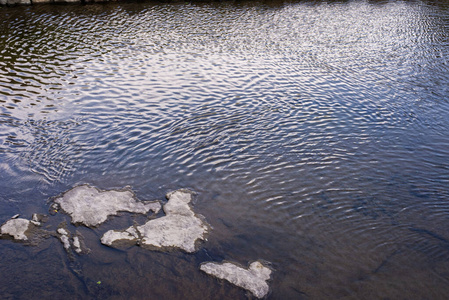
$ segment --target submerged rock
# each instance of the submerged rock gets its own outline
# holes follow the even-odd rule
[[[30,229],[31,221],[26,219],[16,217],[16,218],[8,220],[6,223],[1,226],[0,231],[1,235],[5,235],[13,237],[16,240],[20,240],[24,241],[28,240],[28,230]]]
[[[209,228],[206,222],[193,212],[189,204],[192,199],[192,192],[185,190],[178,190],[167,195],[168,201],[163,208],[166,216],[148,221],[144,225],[140,226],[130,227],[124,231],[117,231],[111,230],[105,233],[101,240],[102,243],[110,246],[117,242],[125,240],[134,241],[140,245],[158,249],[171,248],[179,248],[187,252],[192,252],[196,251],[196,244],[197,240],[204,240]]]
[[[80,223],[90,227],[93,227],[105,222],[110,215],[116,215],[120,212],[128,212],[145,214],[151,210],[156,213],[160,210],[161,206],[159,202],[141,202],[136,200],[133,193],[127,190],[121,191],[112,190],[106,191],[102,191],[87,185],[83,185],[74,188],[65,193],[60,197],[53,201],[58,204],[63,211],[70,215],[74,224]]]
[[[272,270],[258,261],[255,262],[251,263],[248,269],[243,268],[233,263],[227,262],[222,263],[208,262],[201,264],[200,269],[206,273],[221,279],[224,279],[235,285],[250,291],[255,297],[262,298],[266,296],[269,291],[269,287],[267,282],[270,278]]]

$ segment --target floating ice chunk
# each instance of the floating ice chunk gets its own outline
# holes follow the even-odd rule
[[[78,236],[74,236],[76,237],[73,237],[73,244],[72,242],[75,252],[79,254],[83,251],[82,250],[80,240]]]
[[[193,212],[189,204],[192,198],[192,192],[185,190],[179,190],[167,194],[168,201],[163,208],[166,216],[148,221],[144,225],[130,228],[123,232],[111,230],[105,233],[101,240],[103,244],[110,245],[117,241],[125,239],[131,240],[136,239],[142,245],[157,248],[180,248],[187,252],[192,252],[196,251],[196,240],[204,240],[209,228],[206,222]],[[135,233],[130,231],[135,229]]]
[[[76,252],[79,255],[86,254],[90,252],[90,249],[85,246],[83,236],[77,230],[74,236],[67,229],[63,227],[59,227],[56,231],[58,235],[56,236],[59,238],[63,245],[69,256],[72,255],[72,250]],[[65,223],[63,223],[58,226],[65,226]]]
[[[114,242],[122,240],[123,241],[124,240],[137,241],[139,237],[137,232],[135,228],[133,227],[129,227],[128,229],[122,232],[118,231],[111,230],[106,232],[102,237],[101,239],[101,243],[111,246]]]
[[[258,261],[251,263],[248,269],[243,268],[233,263],[227,262],[222,263],[208,262],[201,264],[200,269],[206,273],[221,279],[224,279],[235,285],[245,289],[249,291],[258,298],[262,298],[267,295],[269,288],[267,281],[270,279],[271,272],[272,272],[270,268],[266,267]]]
[[[32,215],[32,218],[30,222],[37,226],[41,226],[42,225],[41,221],[42,223],[44,216],[40,215],[35,213],[35,214]]]
[[[63,228],[58,228],[57,231],[60,235],[67,235],[69,234],[67,230]]]
[[[46,215],[34,214],[32,220],[25,219],[23,218],[19,218],[19,214],[15,215],[9,220],[3,224],[0,228],[0,235],[4,237],[11,237],[15,240],[26,241],[27,244],[34,245],[38,244],[42,239],[48,238],[48,232],[44,230],[38,229],[46,219]]]
[[[0,229],[0,233],[3,235],[8,235],[13,237],[14,239],[26,241],[28,238],[26,234],[26,232],[29,228],[30,224],[30,221],[26,219],[16,217],[15,219],[11,219],[7,221],[4,225],[2,225]]]
[[[198,239],[203,240],[204,236],[207,231],[207,226],[199,218],[193,217],[188,217],[180,215],[170,215],[157,219],[148,221],[145,225],[136,227],[142,236],[141,244],[144,245],[153,246],[159,248],[165,247],[172,248],[180,248],[187,252],[195,252],[196,248],[195,243]]]
[[[141,226],[136,227],[142,237],[141,244],[161,248],[165,247],[174,248],[180,248],[187,252],[194,252],[196,249],[195,244],[197,240],[204,240],[209,228],[208,225],[193,212],[189,204],[192,198],[191,192],[184,190],[178,190],[167,195],[168,200],[163,209],[167,216],[152,220]]]
[[[109,215],[117,215],[118,212],[123,211],[134,213],[140,213],[144,214],[151,210],[156,213],[160,210],[161,206],[159,202],[141,202],[136,200],[132,192],[127,190],[121,191],[112,190],[106,191],[102,191],[87,185],[82,185],[69,190],[60,197],[54,200],[61,208],[65,212],[70,215],[74,224],[79,223],[89,226],[96,226],[106,221]]]
[[[59,238],[63,244],[64,248],[68,251],[70,250],[71,246],[69,238],[69,234],[68,231],[63,228],[59,228],[58,230],[57,228],[57,233],[60,235]]]

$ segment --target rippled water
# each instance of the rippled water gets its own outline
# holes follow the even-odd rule
[[[56,239],[48,240],[38,247],[27,247],[7,241],[0,242],[0,294],[5,298],[188,299],[245,299],[246,292],[198,272],[199,262],[227,259],[246,265],[250,260],[263,259],[273,264],[270,299],[448,299],[449,291],[449,5],[444,1],[330,1],[276,2],[272,1],[204,4],[131,3],[96,5],[5,7],[0,9],[0,219],[2,223],[17,212],[26,217],[48,210],[48,200],[78,184],[88,183],[103,189],[131,186],[140,200],[162,199],[171,190],[187,187],[197,192],[195,210],[204,215],[214,229],[204,248],[194,255],[150,252],[136,247],[118,250],[100,246],[98,239],[106,229],[82,230],[93,252],[70,262]],[[111,220],[110,228],[126,221]]]

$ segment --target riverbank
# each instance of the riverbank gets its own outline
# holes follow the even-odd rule
[[[120,2],[120,0],[0,0],[0,7],[3,6],[29,5],[38,4],[54,4],[75,3],[83,4],[94,3],[118,2]],[[160,1],[163,2],[182,2],[178,0],[169,0],[167,1]]]
[[[74,3],[103,2],[111,2],[108,0],[109,1],[105,1],[99,0],[101,1],[95,0],[96,1],[91,0],[87,1],[83,0],[0,0],[0,5],[6,6],[25,5],[29,5],[47,3]]]
[[[120,2],[124,2],[127,0],[71,0],[0,0],[0,7],[5,6],[29,5],[38,4],[63,4],[72,3],[87,4],[97,3]],[[185,1],[180,0],[161,0],[158,2],[165,3],[181,3]],[[201,2],[206,0],[194,0],[197,2]],[[218,2],[221,0],[215,0]],[[190,0],[185,2],[191,2]],[[214,0],[211,1],[214,2]]]

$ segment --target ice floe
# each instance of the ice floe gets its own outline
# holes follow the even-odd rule
[[[208,262],[201,264],[200,269],[206,273],[215,277],[226,280],[233,284],[249,291],[257,298],[263,298],[269,293],[269,287],[267,282],[270,278],[271,273],[271,269],[265,266],[260,261],[255,261],[249,265],[248,269],[241,267],[236,264],[228,262],[220,263],[212,262]]]
[[[102,244],[115,247],[123,244],[138,245],[152,250],[165,251],[180,249],[188,253],[197,251],[199,242],[205,240],[211,229],[204,217],[194,212],[191,203],[194,192],[184,189],[167,193],[167,203],[163,206],[164,216],[150,219],[142,225],[134,225],[122,230],[110,230],[104,233],[100,240]],[[88,185],[82,185],[71,189],[55,199],[51,206],[50,213],[53,217],[60,209],[71,217],[71,222],[76,225],[82,224],[88,227],[97,227],[107,220],[109,216],[116,215],[120,212],[127,212],[141,214],[156,213],[162,208],[159,201],[146,202],[138,201],[130,190],[114,190],[104,191]],[[84,254],[91,252],[84,243],[84,238],[78,231],[74,234],[68,230],[66,221],[60,223],[56,229],[50,229],[50,225],[45,228],[51,231],[43,230],[40,226],[49,219],[46,215],[34,214],[30,220],[24,219],[17,214],[3,224],[0,228],[0,237],[16,240],[28,244],[33,244],[32,240],[40,240],[53,236],[60,240],[70,259],[74,259],[73,253]],[[200,265],[200,270],[208,274],[227,281],[250,292],[257,298],[263,298],[269,293],[269,287],[267,282],[270,278],[272,270],[264,265],[259,261],[255,261],[246,268],[230,262],[217,263],[213,262],[205,262]]]
[[[0,231],[1,235],[7,235],[12,237],[16,240],[20,240],[24,241],[28,240],[28,238],[27,231],[28,231],[30,227],[31,221],[23,218],[20,218],[16,217],[16,218],[8,220],[6,223],[1,226]]]
[[[194,213],[190,205],[192,198],[192,192],[185,190],[178,190],[167,194],[168,202],[164,205],[163,209],[166,215],[159,218],[147,221],[144,225],[140,226],[131,227],[123,231],[118,231],[112,230],[105,233],[101,240],[102,243],[110,246],[119,241],[124,239],[129,240],[134,240],[143,246],[147,246],[151,248],[164,249],[178,248],[190,253],[196,251],[196,244],[198,240],[204,240],[209,230],[209,225],[204,221],[202,217]]]
[[[107,220],[108,216],[116,215],[120,212],[127,212],[145,214],[151,210],[156,213],[160,210],[161,206],[158,201],[152,202],[145,202],[137,201],[132,192],[127,190],[119,191],[114,190],[102,191],[94,187],[87,185],[81,185],[69,190],[60,197],[57,198],[53,201],[58,204],[63,211],[70,215],[74,224],[83,224],[89,227],[94,227],[99,225]]]
[[[138,233],[134,227],[130,227],[124,231],[120,231],[110,230],[105,233],[102,237],[101,239],[101,243],[110,246],[114,243],[117,243],[118,241],[125,242],[130,241],[135,243],[138,241],[139,237]]]
[[[70,241],[69,238],[69,233],[66,229],[62,228],[58,228],[57,231],[58,235],[59,233],[59,238],[63,245],[67,252],[68,251],[69,251],[71,247]]]

